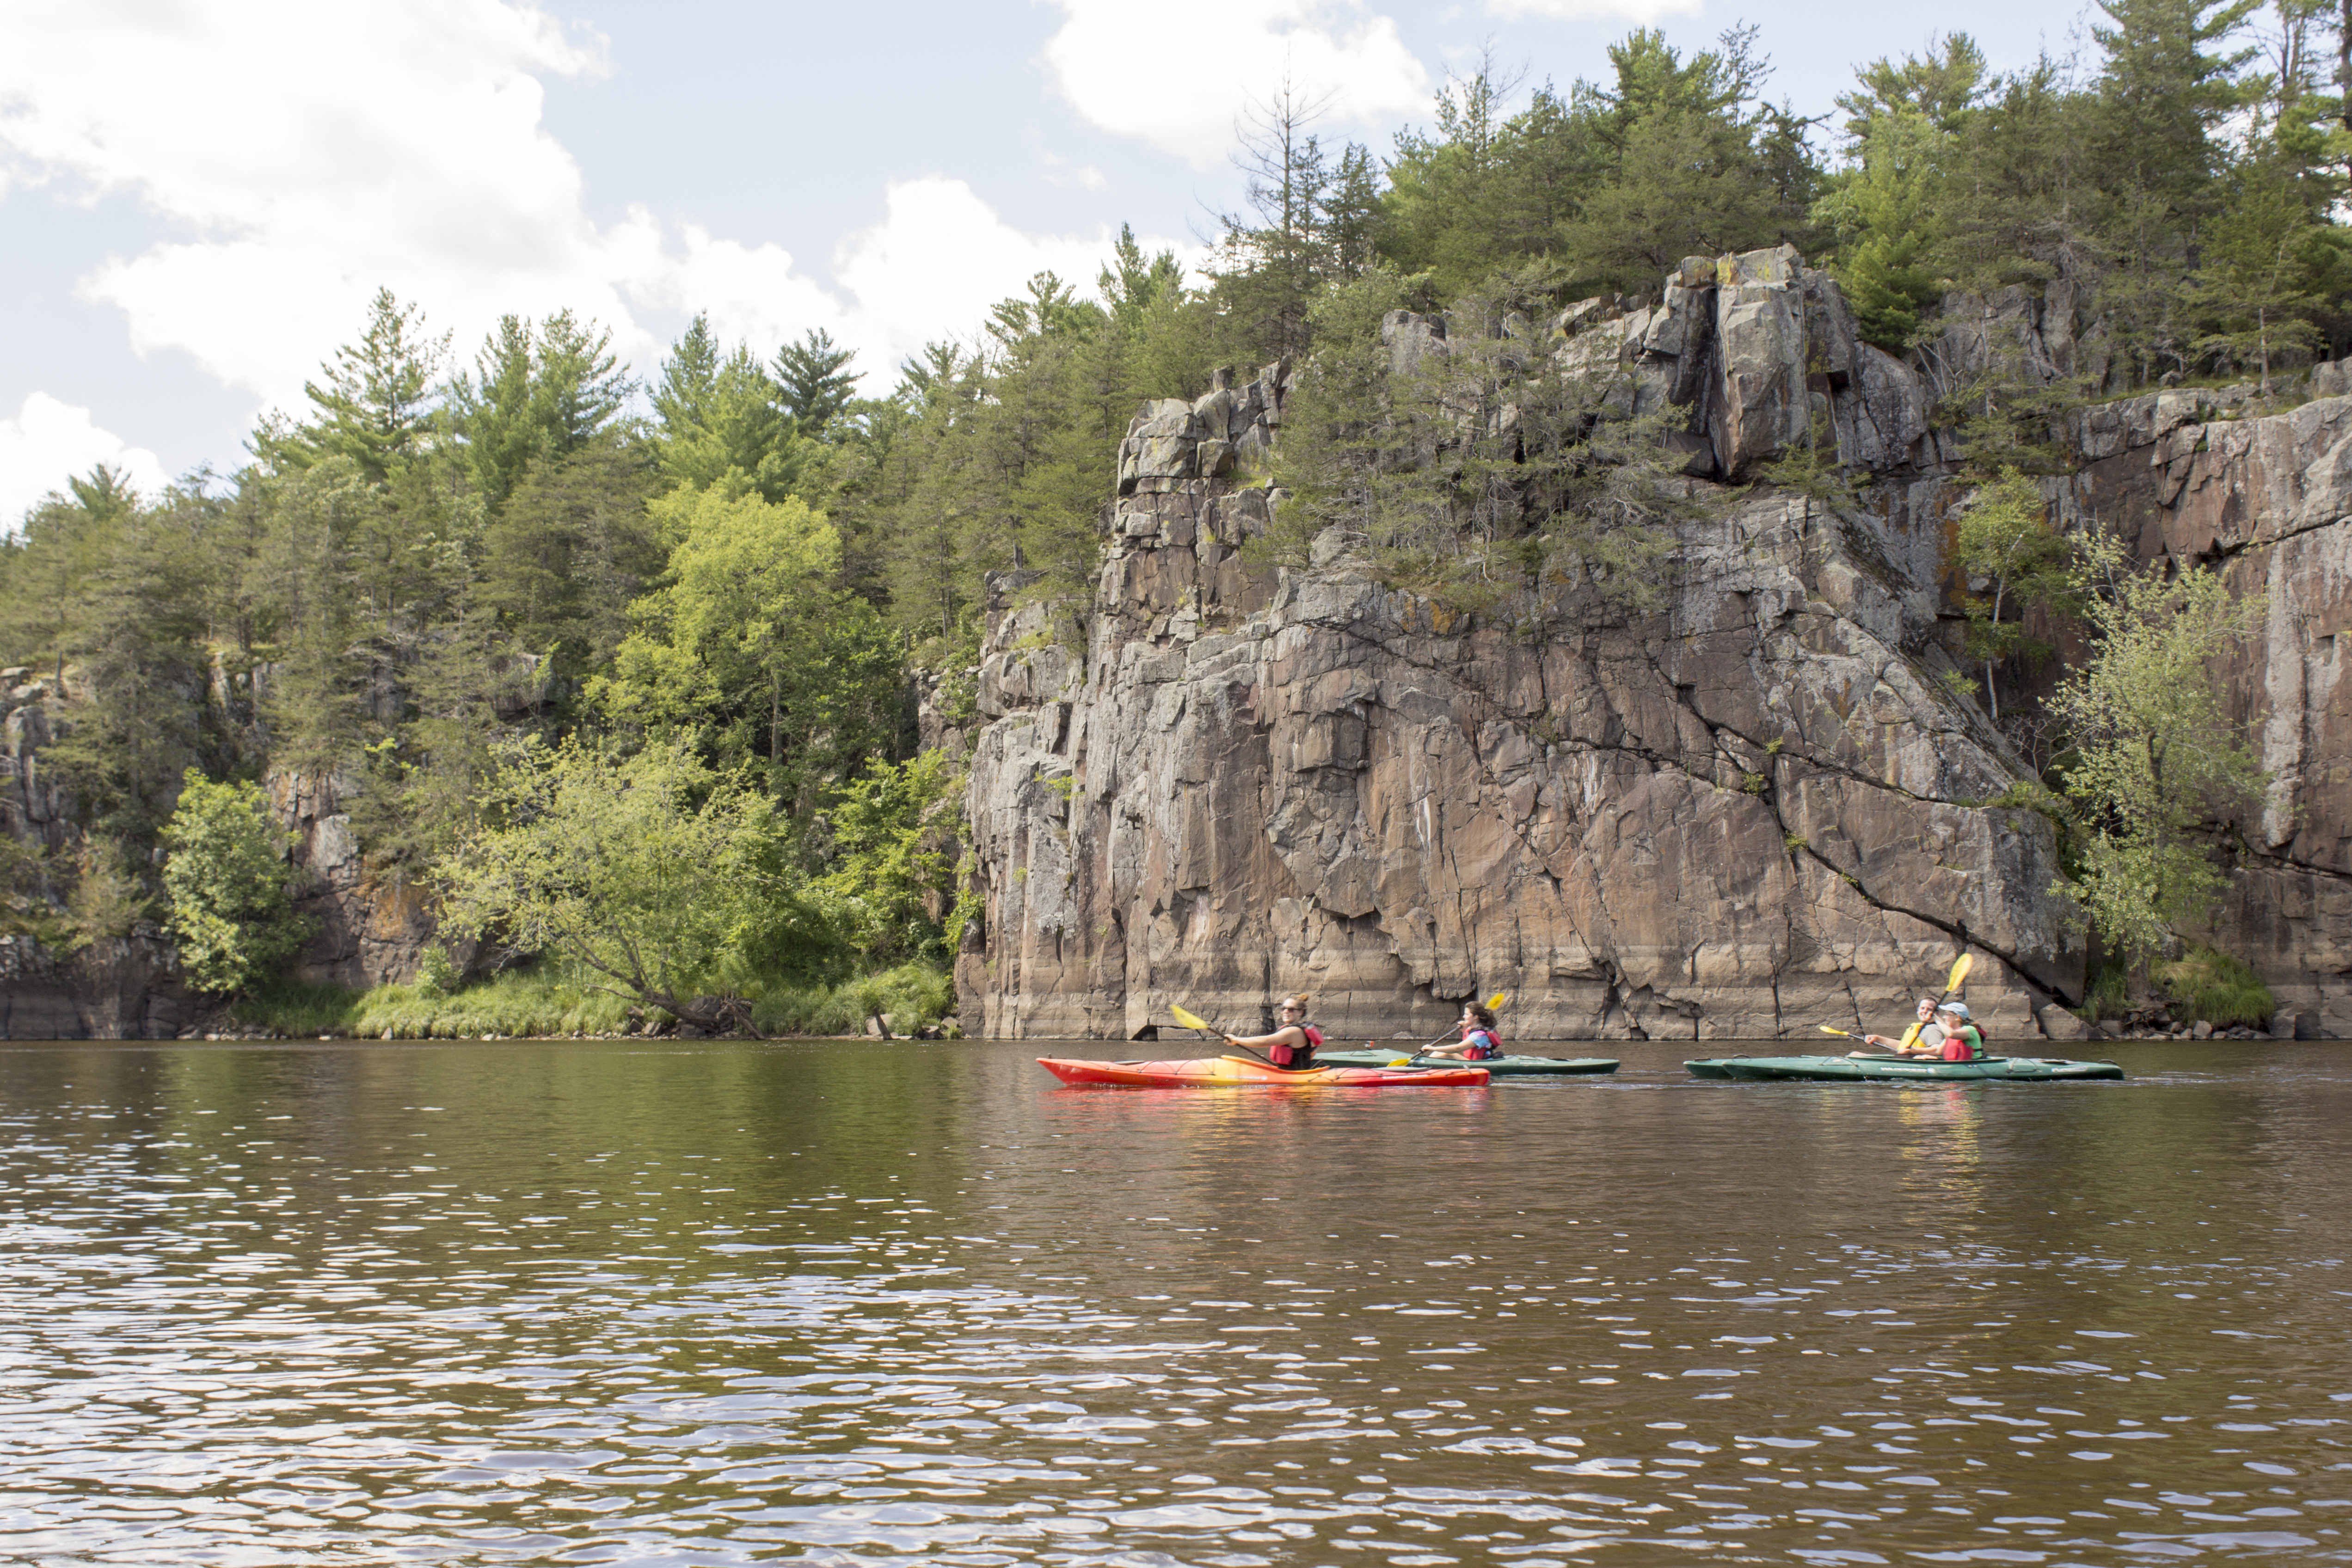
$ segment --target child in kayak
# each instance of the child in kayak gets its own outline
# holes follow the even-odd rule
[[[1278,1026],[1273,1033],[1259,1037],[1224,1036],[1227,1046],[1259,1052],[1274,1066],[1290,1070],[1307,1070],[1314,1068],[1314,1051],[1323,1044],[1323,1034],[1307,1020],[1307,998],[1301,994],[1284,997],[1277,1006]]]
[[[1903,1056],[1939,1058],[1946,1030],[1936,1019],[1937,1006],[1935,998],[1922,996],[1917,1004],[1916,1019],[1898,1040],[1871,1033],[1864,1037],[1864,1043],[1879,1050]]]
[[[1981,1031],[1973,1024],[1969,1008],[1961,1002],[1946,1002],[1937,1010],[1937,1022],[1945,1032],[1937,1056],[1945,1061],[1973,1061],[1984,1059],[1987,1055]]]
[[[1475,1061],[1492,1059],[1503,1054],[1494,1015],[1486,1006],[1473,1001],[1465,1004],[1461,1020],[1462,1038],[1457,1044],[1426,1048],[1421,1055],[1430,1058],[1452,1058]]]

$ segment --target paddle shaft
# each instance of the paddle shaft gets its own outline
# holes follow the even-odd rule
[[[1407,1059],[1408,1064],[1417,1061],[1426,1053],[1445,1041],[1447,1035],[1442,1034],[1415,1050]],[[1492,1013],[1506,1005],[1509,993],[1497,993],[1486,1003],[1486,1009]]]
[[[1215,1034],[1224,1040],[1229,1048],[1239,1050],[1268,1066],[1283,1070],[1267,1057],[1248,1047],[1241,1045],[1232,1034],[1208,1023],[1199,1016],[1181,1007],[1171,1007],[1171,1014],[1179,1023],[1196,1031]]]

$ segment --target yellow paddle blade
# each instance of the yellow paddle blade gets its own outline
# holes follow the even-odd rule
[[[1492,1011],[1501,1008],[1507,1002],[1508,994],[1504,992],[1498,992],[1489,998],[1486,1005],[1488,1010]]]
[[[1170,1011],[1178,1024],[1187,1028],[1214,1032],[1210,1025],[1203,1019],[1181,1006],[1171,1004]]]
[[[1818,1026],[1822,1033],[1846,1037],[1853,1037],[1850,1032],[1831,1026],[1823,1025]]]
[[[1946,988],[1947,993],[1958,990],[1966,980],[1973,965],[1973,953],[1964,952],[1955,962],[1949,973]]]

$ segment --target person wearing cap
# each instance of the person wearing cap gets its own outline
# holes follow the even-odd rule
[[[1969,1010],[1964,1003],[1948,1000],[1937,1009],[1937,1020],[1945,1032],[1939,1058],[1947,1061],[1971,1061],[1983,1059],[1987,1054],[1981,1033],[1973,1023]]]
[[[1936,998],[1922,996],[1918,1001],[1916,1020],[1898,1039],[1873,1034],[1864,1036],[1864,1043],[1877,1049],[1902,1055],[1939,1057],[1945,1035],[1942,1026],[1936,1022]]]

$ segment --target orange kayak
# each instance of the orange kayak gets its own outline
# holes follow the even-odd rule
[[[1407,1070],[1339,1066],[1297,1070],[1280,1069],[1255,1058],[1230,1055],[1206,1058],[1144,1061],[1113,1061],[1043,1058],[1036,1060],[1066,1084],[1084,1086],[1204,1088],[1333,1086],[1360,1088],[1477,1086],[1488,1083],[1489,1071],[1477,1066]]]

